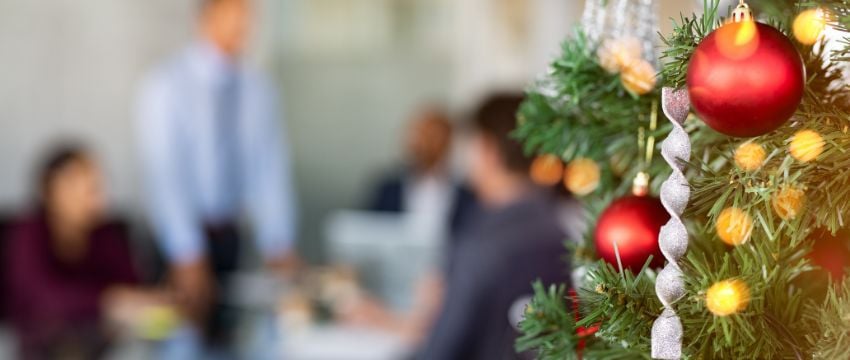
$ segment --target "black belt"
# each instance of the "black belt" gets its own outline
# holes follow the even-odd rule
[[[208,239],[220,238],[224,237],[235,236],[238,234],[238,227],[235,221],[218,221],[216,222],[208,222],[203,225],[204,232]]]

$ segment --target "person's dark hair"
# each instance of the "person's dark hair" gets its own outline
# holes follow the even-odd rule
[[[473,116],[472,123],[474,130],[480,132],[494,140],[497,146],[505,165],[508,169],[517,173],[527,173],[532,159],[525,156],[522,146],[518,141],[512,138],[509,134],[516,128],[516,116],[523,98],[522,94],[506,93],[490,95],[481,104]]]
[[[76,143],[67,142],[56,145],[49,150],[43,158],[38,169],[37,174],[38,193],[37,196],[39,201],[43,202],[47,194],[48,189],[51,183],[59,172],[67,165],[75,161],[86,159],[88,155],[87,150],[82,146]]]

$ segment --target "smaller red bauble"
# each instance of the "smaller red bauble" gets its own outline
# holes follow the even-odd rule
[[[831,275],[833,281],[841,281],[845,275],[845,270],[850,264],[850,235],[845,231],[840,231],[834,235],[825,230],[818,230],[810,237],[813,241],[812,250],[807,257],[815,264]]]
[[[751,137],[765,134],[778,128],[793,116],[802,99],[805,83],[805,70],[801,56],[791,41],[777,29],[761,23],[746,21],[726,24],[714,31],[701,41],[692,55],[687,72],[687,87],[694,110],[705,123],[718,132],[735,137]]]
[[[618,266],[617,257],[618,251],[623,267],[635,272],[640,270],[650,256],[654,256],[650,267],[661,267],[664,262],[658,243],[658,236],[661,227],[671,218],[658,199],[647,196],[627,196],[612,202],[606,210],[600,215],[595,231],[595,245],[597,253],[602,259],[616,267]]]

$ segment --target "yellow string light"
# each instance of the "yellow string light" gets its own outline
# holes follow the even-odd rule
[[[812,45],[816,43],[825,29],[827,24],[825,13],[822,9],[809,9],[798,14],[793,23],[792,27],[794,36],[801,44],[808,45]]]
[[[800,189],[792,187],[784,187],[773,195],[772,204],[774,210],[781,219],[788,220],[794,219],[801,211],[805,202],[805,193]]]
[[[530,172],[531,178],[534,183],[544,186],[551,186],[557,184],[561,179],[563,175],[564,165],[560,158],[551,154],[546,154],[536,157],[531,165]]]
[[[808,162],[816,159],[824,150],[825,142],[821,135],[815,131],[807,129],[796,132],[792,137],[789,144],[789,152],[794,158],[801,162]]]
[[[621,75],[621,82],[625,89],[634,94],[639,95],[643,95],[652,91],[656,84],[656,71],[650,63],[645,60],[639,59],[630,64],[623,69]]]
[[[564,185],[569,191],[578,196],[583,196],[591,193],[598,187],[600,178],[600,170],[595,161],[585,158],[578,158],[573,160],[568,164],[564,173]]]
[[[615,74],[624,70],[627,66],[636,61],[640,60],[642,52],[640,42],[637,38],[631,37],[624,37],[616,39],[608,39],[604,41],[597,51],[597,57],[601,67],[611,74]]]
[[[734,155],[735,164],[743,171],[754,171],[762,167],[766,157],[766,151],[760,144],[752,142],[745,142],[738,147],[735,152]]]
[[[719,237],[724,243],[735,246],[746,243],[749,239],[753,229],[753,221],[750,215],[742,210],[735,207],[730,207],[723,210],[718,217],[716,223],[716,231]]]
[[[730,279],[717,282],[710,287],[706,293],[706,306],[710,312],[718,316],[726,316],[735,314],[747,308],[750,298],[750,292],[747,284],[740,280],[734,279]]]

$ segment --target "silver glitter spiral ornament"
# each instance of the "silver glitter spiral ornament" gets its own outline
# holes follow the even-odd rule
[[[608,39],[634,38],[640,42],[641,50],[641,57],[657,66],[658,50],[656,45],[658,26],[658,0],[586,0],[581,19],[581,27],[586,37],[591,44],[599,44]]]
[[[586,0],[581,20],[581,27],[589,41],[593,44],[595,44],[599,42],[605,34],[607,22],[607,14],[608,0]]]
[[[690,105],[687,89],[663,88],[662,93],[662,105],[663,111],[673,124],[673,129],[662,144],[661,154],[673,170],[671,174],[661,187],[660,198],[663,205],[671,216],[667,224],[662,227],[659,234],[659,248],[668,262],[656,278],[656,293],[664,307],[662,314],[653,323],[651,334],[651,357],[658,359],[679,359],[682,355],[682,345],[683,329],[682,324],[673,307],[673,303],[685,296],[684,282],[682,278],[682,272],[678,262],[685,254],[688,244],[688,233],[681,216],[689,200],[690,189],[683,171],[685,164],[690,159],[691,145],[687,133],[682,126],[689,113]]]

